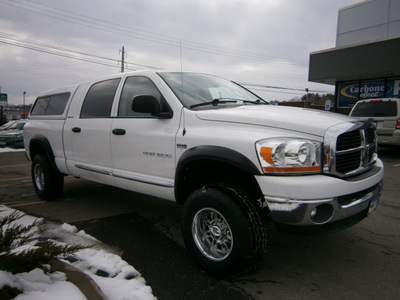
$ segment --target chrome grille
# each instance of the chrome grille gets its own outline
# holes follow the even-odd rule
[[[376,138],[375,135],[375,131],[373,127],[369,127],[371,128],[367,128],[365,132],[366,132],[366,139],[368,143],[374,143]]]
[[[375,129],[371,123],[356,122],[356,123],[341,124],[328,129],[324,142],[325,152],[325,158],[324,173],[332,174],[341,177],[345,177],[361,173],[370,168],[375,164],[377,158],[376,149],[376,138]]]

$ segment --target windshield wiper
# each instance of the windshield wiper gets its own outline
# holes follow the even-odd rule
[[[212,101],[206,102],[195,104],[190,106],[190,109],[197,107],[210,105],[215,106],[216,106],[221,103],[235,103],[238,101],[236,100],[225,100],[215,99]]]
[[[256,104],[266,104],[266,102],[261,102],[260,98],[254,101],[232,98],[218,98],[220,99],[215,99],[212,101],[195,104],[191,106],[190,105],[190,109],[197,107],[210,105],[217,106],[221,103],[236,103],[238,102]]]

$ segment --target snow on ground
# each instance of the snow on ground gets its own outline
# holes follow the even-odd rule
[[[68,224],[56,224],[21,213],[23,217],[16,221],[17,225],[28,226],[36,221],[41,223],[34,228],[34,237],[55,241],[63,244],[74,245],[91,246],[89,248],[77,251],[73,256],[73,262],[63,261],[69,263],[82,271],[91,277],[98,285],[108,299],[113,300],[138,300],[157,299],[153,296],[151,287],[147,286],[145,280],[139,272],[118,256],[112,248],[106,246],[92,236],[88,235],[83,231],[78,231],[77,228]],[[6,271],[0,270],[0,288],[6,285],[25,291],[14,299],[20,300],[45,300],[55,299],[59,300],[82,299],[86,299],[79,289],[71,283],[67,281],[65,274],[60,272],[46,273],[42,270],[37,268],[28,273],[12,274]],[[15,212],[15,210],[2,205],[0,205],[0,218]],[[103,277],[105,273],[108,277]]]
[[[6,148],[0,148],[0,153],[9,152],[22,152],[26,150],[24,149],[15,149],[4,147]]]

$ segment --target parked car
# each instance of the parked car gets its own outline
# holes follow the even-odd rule
[[[11,120],[13,121],[8,121],[8,122],[0,126],[0,131],[6,130],[6,129],[14,123],[17,121],[15,120]]]
[[[23,129],[25,125],[26,121],[24,120],[20,120],[22,121],[15,121],[4,129],[5,130],[0,131],[0,147],[20,148],[24,148],[23,137]]]
[[[350,112],[350,116],[355,117],[361,120],[368,120],[375,124],[378,137],[378,144],[385,145],[393,145],[400,146],[400,99],[396,98],[389,98],[385,99],[371,99],[358,101]]]

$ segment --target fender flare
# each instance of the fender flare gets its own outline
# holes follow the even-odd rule
[[[219,146],[213,146],[198,146],[190,149],[185,152],[180,158],[177,164],[175,176],[175,197],[178,197],[179,182],[182,172],[187,164],[199,160],[204,160],[220,162],[230,165],[234,166],[248,173],[258,175],[262,175],[259,169],[251,160],[242,154],[234,150],[227,148]]]
[[[55,156],[51,147],[50,143],[46,137],[42,135],[36,135],[31,138],[31,139],[29,143],[29,150],[31,161],[36,153],[44,153],[47,158],[49,162],[51,167],[55,170],[59,172],[59,171],[55,163]],[[38,148],[42,149],[39,151],[33,151],[31,150],[36,149]]]

